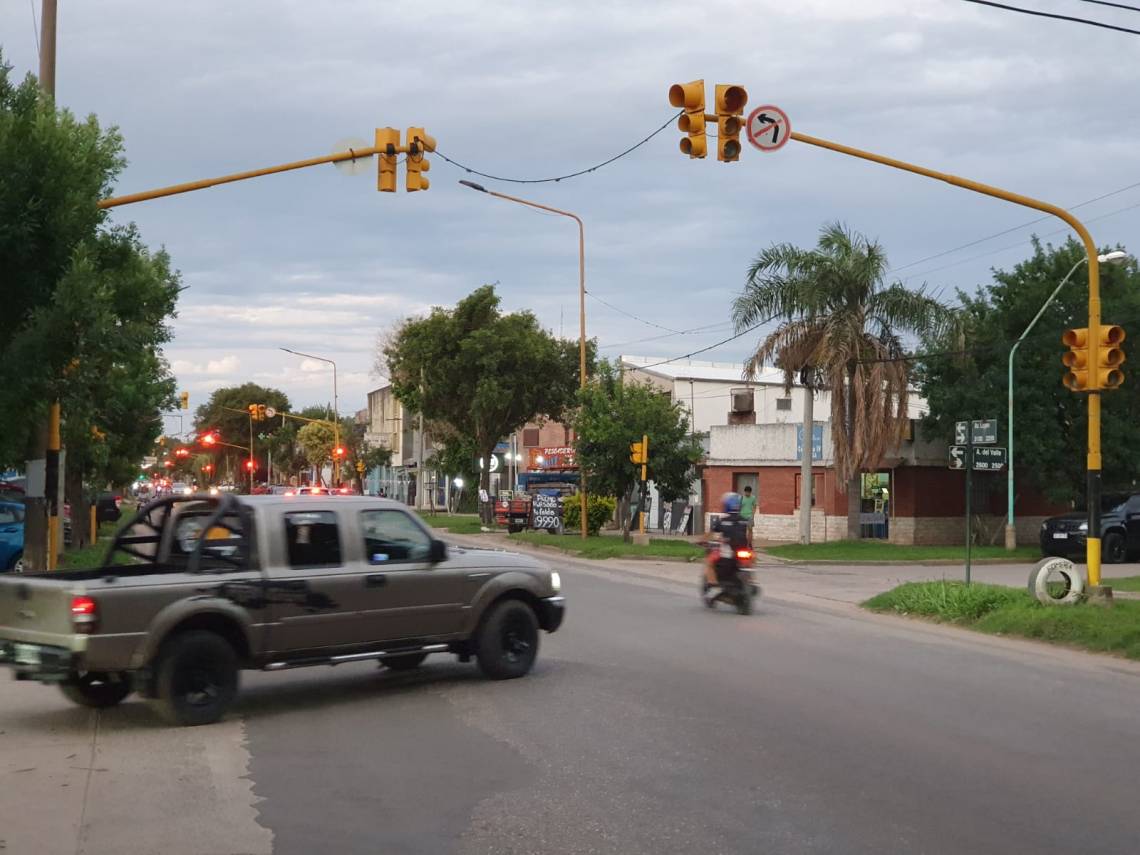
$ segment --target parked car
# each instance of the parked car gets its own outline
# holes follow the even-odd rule
[[[96,521],[99,526],[106,522],[117,522],[121,517],[121,511],[122,497],[117,494],[109,492],[104,492],[99,494],[96,500]]]
[[[25,511],[22,503],[7,501],[0,501],[0,572],[23,572],[24,527]]]
[[[1107,564],[1129,561],[1140,557],[1140,493],[1127,494],[1106,494],[1102,499],[1101,530],[1101,545],[1102,561]],[[1087,545],[1087,511],[1076,511],[1072,513],[1052,517],[1043,521],[1040,533],[1040,544],[1043,555],[1084,558]]]
[[[57,684],[69,700],[88,707],[113,707],[137,689],[170,722],[192,726],[217,721],[234,701],[241,669],[279,670],[371,660],[397,672],[418,668],[429,654],[452,653],[464,663],[474,658],[487,678],[499,680],[525,676],[536,661],[541,630],[556,632],[565,614],[559,573],[533,558],[496,550],[447,548],[417,516],[396,502],[362,497],[296,496],[240,496],[222,493],[215,497],[170,495],[142,507],[115,536],[107,566],[0,578],[0,664],[12,668],[17,679]]]

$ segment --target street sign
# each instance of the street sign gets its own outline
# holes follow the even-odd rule
[[[762,151],[775,151],[783,147],[790,138],[791,130],[790,122],[786,113],[778,107],[771,105],[765,105],[757,108],[749,114],[746,125],[747,136],[751,144]]]
[[[976,445],[990,445],[997,442],[997,424],[996,419],[984,419],[972,421],[972,442]]]
[[[949,447],[949,468],[953,470],[965,470],[966,448],[967,447],[957,445]]]
[[[973,452],[973,470],[978,471],[999,471],[1005,467],[1007,460],[1006,447],[997,447],[988,446],[984,447],[974,447]]]
[[[265,418],[273,418],[278,414],[275,408],[268,405],[265,409]]]
[[[959,421],[955,423],[955,432],[954,443],[957,445],[966,445],[969,441],[968,433],[969,427],[969,422],[965,421]]]

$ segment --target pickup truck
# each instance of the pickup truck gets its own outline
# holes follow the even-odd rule
[[[495,550],[449,548],[399,503],[371,497],[287,496],[166,496],[143,506],[116,534],[102,568],[0,577],[0,665],[13,669],[16,679],[58,684],[67,699],[88,707],[109,707],[138,690],[168,722],[185,725],[209,724],[221,718],[237,696],[240,669],[278,670],[372,659],[393,670],[415,669],[431,653],[450,652],[466,662],[473,658],[490,679],[519,678],[529,672],[538,652],[539,630],[557,631],[565,614],[559,573],[528,557]]]

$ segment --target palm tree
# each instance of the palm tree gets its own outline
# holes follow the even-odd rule
[[[861,472],[878,468],[886,451],[900,440],[907,412],[910,371],[901,336],[934,333],[949,323],[951,311],[921,289],[909,290],[899,283],[883,286],[888,264],[883,247],[837,222],[824,225],[815,248],[808,251],[788,244],[775,244],[760,252],[750,266],[744,291],[734,300],[733,317],[737,333],[772,319],[781,319],[781,326],[762,340],[744,368],[750,380],[764,364],[773,364],[784,372],[785,387],[789,392],[797,375],[816,381],[809,385],[830,389],[833,454],[837,473],[848,486],[848,538],[859,538]],[[810,495],[811,422],[804,424],[804,462],[809,475],[803,482],[804,495]],[[810,523],[810,500],[801,501],[804,517]]]

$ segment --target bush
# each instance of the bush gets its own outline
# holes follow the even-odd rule
[[[587,496],[587,530],[589,535],[597,535],[603,526],[614,518],[617,503],[615,497],[592,495]],[[576,495],[563,497],[563,527],[565,531],[580,531],[580,498]]]
[[[865,603],[866,607],[874,610],[926,616],[949,622],[973,621],[993,611],[1028,599],[1028,595],[1022,590],[1001,586],[978,584],[967,586],[961,582],[909,582],[873,598]]]

